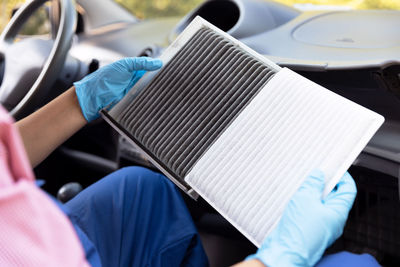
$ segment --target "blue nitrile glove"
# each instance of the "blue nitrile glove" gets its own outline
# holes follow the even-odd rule
[[[159,69],[162,65],[162,61],[158,59],[154,59],[147,57],[138,57],[134,58],[125,58],[103,67],[92,73],[74,84],[79,103],[83,114],[86,120],[89,122],[99,117],[99,112],[101,109],[110,105],[110,107],[117,103],[133,86],[144,74],[145,72]]]
[[[326,248],[329,246],[341,235],[350,210],[353,204],[356,194],[356,188],[355,183],[349,173],[345,174],[332,192],[324,200],[322,197],[324,186],[324,174],[317,170],[312,172],[292,198],[288,204],[278,225],[266,239],[255,255],[251,255],[246,259],[258,259],[264,264],[269,267],[277,267],[299,266],[303,267],[314,266],[323,254]]]

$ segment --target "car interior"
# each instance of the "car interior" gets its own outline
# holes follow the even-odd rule
[[[16,10],[0,37],[0,102],[16,120],[23,118],[71,87],[73,82],[105,65],[127,56],[142,56],[157,57],[196,16],[200,16],[281,66],[289,68],[336,93],[385,116],[385,123],[348,170],[356,181],[358,193],[343,234],[325,253],[330,253],[345,250],[357,253],[370,253],[384,266],[400,266],[400,205],[399,198],[400,156],[400,10],[318,10],[304,11],[270,0],[208,0],[201,3],[184,16],[140,20],[113,0],[51,0],[34,0],[26,3]],[[157,170],[138,149],[121,136],[100,117],[86,126],[56,150],[34,170],[37,179],[46,181],[42,188],[63,201],[67,201],[79,191],[121,167],[137,165]],[[202,238],[211,266],[228,266],[243,259],[257,248],[202,199],[196,201],[182,193]],[[44,31],[31,35],[25,34],[27,21],[38,18],[41,14],[45,16]]]

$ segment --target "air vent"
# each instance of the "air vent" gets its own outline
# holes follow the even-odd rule
[[[159,71],[147,73],[113,109],[102,111],[103,117],[116,129],[144,152],[154,164],[182,189],[194,198],[199,195],[205,199],[256,245],[260,245],[262,241],[277,223],[286,205],[311,170],[319,168],[326,174],[325,194],[331,190],[383,122],[383,117],[341,97],[287,69],[282,69],[198,16],[161,56],[165,66]]]

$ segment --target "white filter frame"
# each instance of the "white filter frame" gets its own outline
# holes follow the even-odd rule
[[[228,127],[216,140],[195,164],[184,179],[191,188],[181,184],[174,176],[163,168],[156,160],[149,157],[150,161],[178,186],[194,198],[200,195],[207,201],[250,240],[257,246],[261,245],[263,239],[271,232],[278,222],[286,205],[307,175],[313,169],[321,169],[328,174],[324,197],[331,191],[374,134],[383,123],[384,118],[380,115],[342,97],[285,68],[283,69],[268,59],[200,17],[196,17],[190,24],[162,54],[160,58],[166,65],[201,28],[206,27],[210,29],[229,40],[250,55],[273,70],[277,72],[267,83],[263,89],[255,96]],[[354,137],[358,137],[357,141],[344,145],[336,140],[335,146],[339,145],[341,150],[336,150],[336,155],[330,155],[325,159],[317,159],[314,165],[310,164],[303,168],[299,168],[298,176],[290,177],[284,181],[291,185],[288,190],[281,191],[283,196],[277,196],[273,201],[280,202],[280,206],[273,213],[273,222],[268,222],[270,225],[260,233],[254,233],[254,229],[259,229],[246,224],[246,218],[239,220],[236,215],[230,214],[230,210],[236,208],[223,206],[231,200],[233,206],[236,202],[217,187],[211,188],[203,183],[201,179],[209,179],[210,185],[223,183],[225,189],[235,182],[225,177],[223,173],[211,168],[220,161],[227,160],[223,157],[230,157],[231,162],[237,161],[234,151],[225,150],[225,146],[234,147],[236,141],[244,146],[249,146],[250,151],[258,148],[235,135],[235,131],[239,132],[241,128],[249,121],[259,122],[259,118],[252,115],[257,109],[264,109],[272,114],[282,114],[282,116],[293,116],[271,104],[274,110],[262,104],[268,102],[268,93],[275,94],[279,96],[290,98],[291,94],[299,94],[299,102],[293,97],[293,109],[287,108],[293,111],[294,117],[297,112],[302,112],[306,109],[300,105],[308,99],[301,97],[303,88],[305,94],[312,96],[317,100],[327,101],[329,107],[338,108],[345,106],[347,112],[359,117],[365,124],[362,129],[367,129],[361,135],[358,129],[347,132]],[[111,124],[134,145],[136,145],[118,125],[113,121],[153,79],[159,71],[147,72],[118,104],[109,111],[103,110],[102,115]],[[330,130],[335,131],[340,123],[331,115],[332,124],[326,123],[325,127],[331,127]],[[259,130],[261,135],[274,135],[273,129],[276,125]],[[266,112],[259,115],[261,119],[274,120],[273,116]],[[228,188],[228,192],[234,191],[238,195],[242,195],[239,188]],[[313,115],[305,112],[305,121],[313,119]],[[268,150],[271,156],[284,154],[272,150]],[[276,142],[279,149],[285,150],[284,142],[280,144]],[[277,164],[278,171],[286,171],[284,166]],[[343,135],[347,133],[343,125],[341,129]],[[144,149],[138,146],[139,150],[148,155]],[[263,166],[255,164],[255,168],[264,168]],[[297,82],[305,87],[297,88]],[[238,213],[247,216],[245,210]],[[262,220],[252,224],[263,224]],[[291,128],[285,128],[287,134]],[[300,134],[308,133],[304,129]],[[254,163],[248,160],[249,166]],[[240,162],[247,162],[243,158]],[[310,127],[315,127],[310,122]],[[246,193],[251,194],[251,189]],[[283,90],[281,96],[279,90]],[[297,159],[301,162],[301,156]],[[252,160],[257,161],[258,157]],[[213,174],[218,174],[214,178]],[[221,197],[225,199],[217,199]]]

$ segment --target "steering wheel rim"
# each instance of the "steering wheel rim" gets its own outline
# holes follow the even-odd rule
[[[33,111],[35,104],[38,104],[43,96],[47,94],[56,80],[64,65],[69,50],[72,44],[73,36],[75,32],[76,22],[76,12],[73,0],[52,0],[57,2],[60,12],[59,16],[58,29],[56,33],[53,32],[54,43],[49,55],[46,60],[40,72],[29,91],[23,97],[9,112],[14,118],[19,119]],[[33,13],[48,0],[33,0],[24,4],[16,13],[12,18],[0,36],[0,46],[5,47],[12,45],[19,32],[24,24]],[[5,53],[1,56],[6,57]]]

